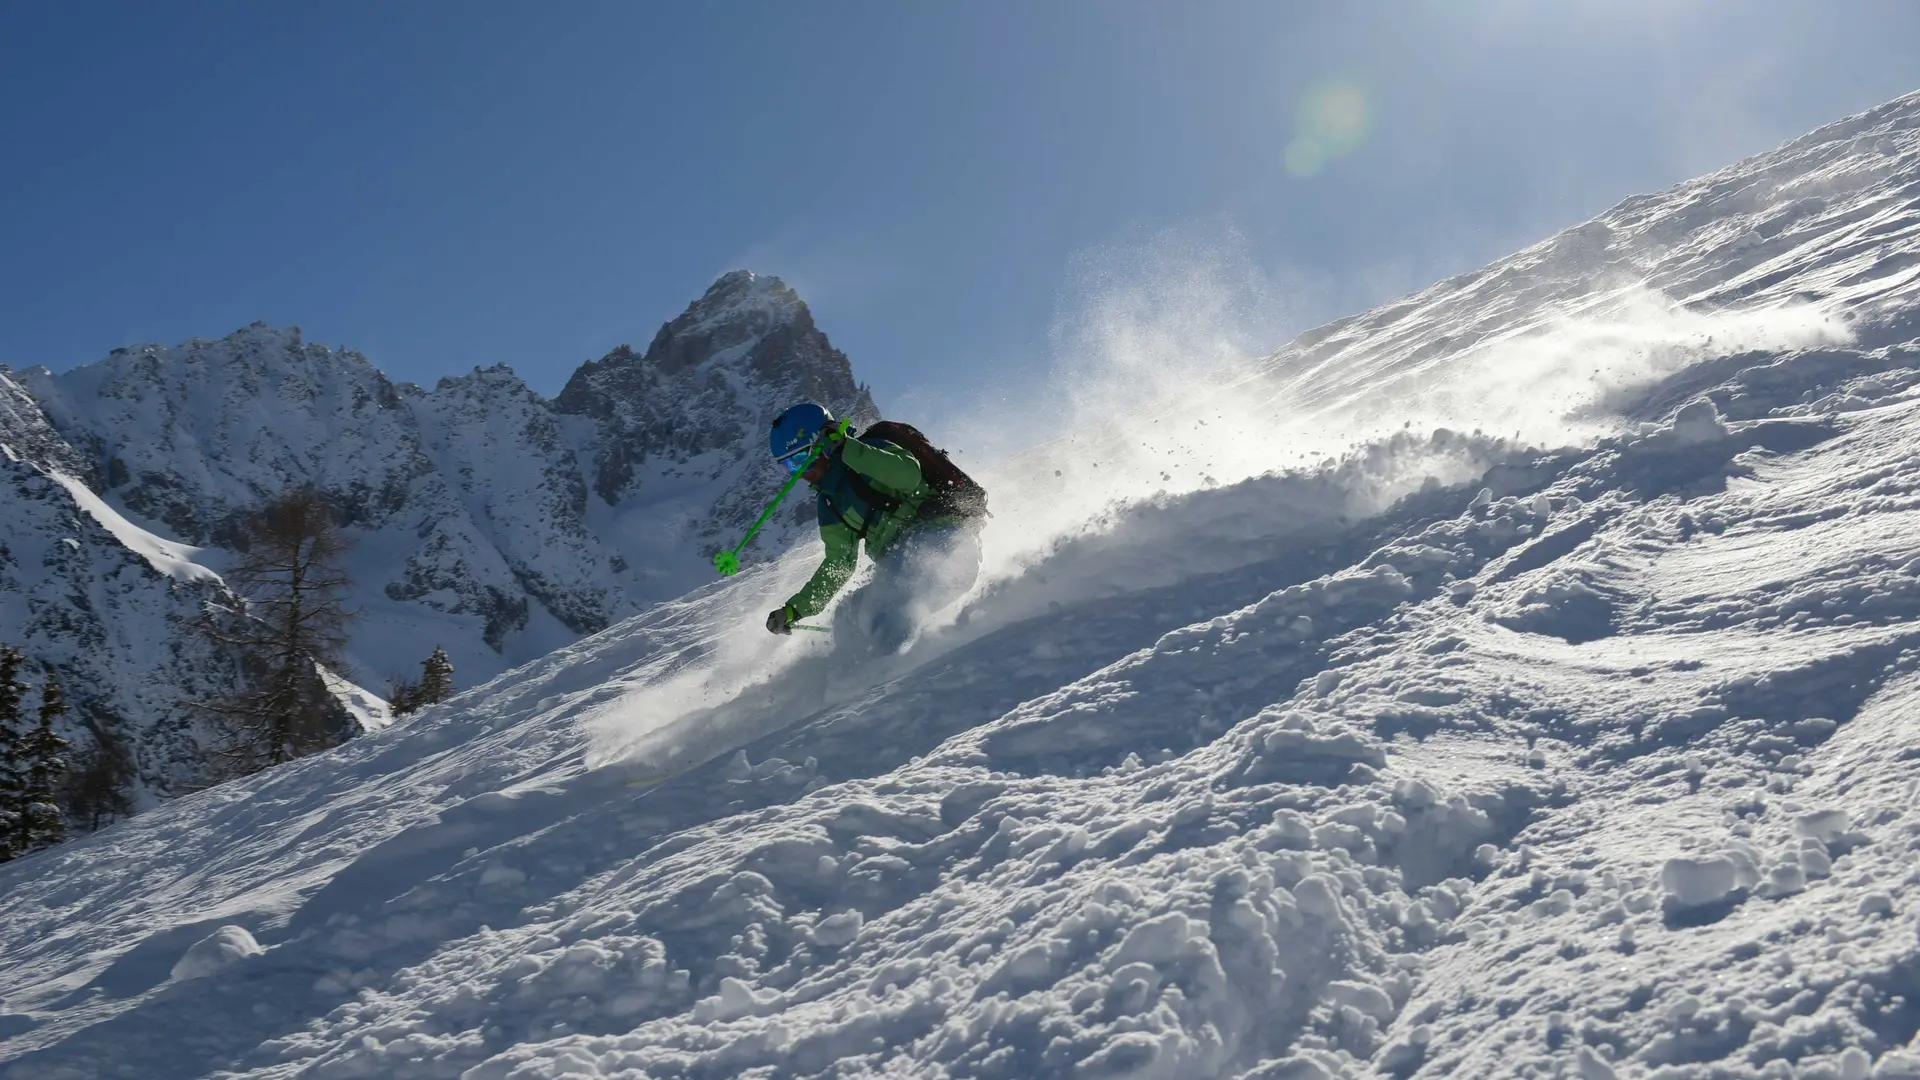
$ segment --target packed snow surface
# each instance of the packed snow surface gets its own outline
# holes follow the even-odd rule
[[[1345,431],[1402,406],[1506,409],[1514,357],[1583,391],[1537,403],[1533,444],[1419,427],[1374,439],[1327,464],[1137,497],[1076,534],[1011,512],[997,518],[991,579],[898,658],[851,670],[826,642],[758,634],[759,615],[809,570],[807,550],[646,612],[337,750],[169,804],[95,836],[0,869],[0,1077],[337,1078],[1214,1077],[1920,1077],[1920,322],[1920,98],[1908,98],[1661,196],[1637,200],[1516,258],[1294,342],[1229,396],[1275,395]],[[1053,505],[1124,436],[1090,431],[1081,445],[1005,464],[994,490]],[[1666,296],[1653,331],[1592,336],[1580,327],[1630,327],[1648,287]],[[1582,377],[1573,339],[1629,343]]]

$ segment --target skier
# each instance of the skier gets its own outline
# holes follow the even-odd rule
[[[984,491],[910,425],[885,421],[852,438],[849,420],[836,421],[824,407],[810,402],[793,405],[774,421],[770,434],[770,453],[791,473],[797,473],[816,490],[817,517],[826,552],[823,561],[804,587],[765,620],[769,632],[786,635],[798,621],[820,612],[855,571],[861,541],[875,565],[874,579],[839,605],[833,624],[837,648],[865,646],[882,655],[897,652],[910,638],[918,621],[965,593],[975,581],[980,566],[979,526],[986,513]]]

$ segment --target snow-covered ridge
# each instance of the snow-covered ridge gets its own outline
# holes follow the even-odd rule
[[[14,462],[25,461],[78,474],[85,472],[85,465],[54,429],[41,407],[4,365],[0,365],[0,448],[0,455]]]
[[[1140,478],[1164,475],[1173,491],[1255,475],[1296,459],[1342,453],[1405,428],[1467,430],[1549,444],[1569,438],[1587,441],[1618,432],[1622,412],[1654,386],[1677,402],[1710,386],[1753,352],[1898,347],[1920,333],[1920,220],[1915,213],[1920,162],[1920,93],[1822,128],[1762,155],[1657,194],[1637,196],[1516,254],[1380,307],[1309,331],[1257,363],[1197,387],[1179,341],[1132,353],[1153,328],[1122,324],[1111,330],[1117,360],[1084,401],[1083,424],[1057,446],[1048,467],[1020,477],[1016,490],[1036,514],[1065,523],[1106,499],[1127,496]],[[1136,418],[1125,407],[1144,398],[1180,401]]]
[[[805,552],[668,602],[337,751],[172,804],[105,833],[0,869],[0,1060],[20,1076],[720,1077],[1560,1077],[1909,1077],[1920,1075],[1920,896],[1915,735],[1920,719],[1920,341],[1907,288],[1883,273],[1871,294],[1752,297],[1844,333],[1762,340],[1751,323],[1731,352],[1697,341],[1556,416],[1570,445],[1543,453],[1487,435],[1404,430],[1337,461],[1134,503],[1086,534],[1030,545],[963,613],[889,666],[855,678],[820,644],[753,633],[763,602],[807,570]],[[1340,348],[1391,367],[1388,404],[1440,389],[1469,402],[1504,385],[1471,352],[1479,340],[1539,341],[1574,311],[1617,304],[1618,289],[1570,260],[1562,276],[1476,274],[1370,320],[1392,347],[1350,329]],[[1780,153],[1853,141],[1806,166],[1920,206],[1919,98]],[[1827,258],[1891,265],[1916,254],[1914,229],[1888,226],[1864,255],[1801,238]],[[1721,248],[1675,242],[1660,270],[1711,277]],[[1398,327],[1412,320],[1466,345],[1409,357]],[[1664,232],[1689,238],[1700,225],[1682,198]],[[1829,230],[1852,228],[1838,193]]]

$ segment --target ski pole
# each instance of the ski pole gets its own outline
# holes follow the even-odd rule
[[[721,576],[730,576],[739,572],[741,566],[739,555],[772,515],[793,487],[821,453],[817,445],[809,454],[801,468],[793,474],[773,500],[748,531],[739,544],[732,551],[723,550],[715,555],[714,564]]]
[[[816,632],[831,633],[830,628],[796,623],[791,625],[789,629],[811,631]]]

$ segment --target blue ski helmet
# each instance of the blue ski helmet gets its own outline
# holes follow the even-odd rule
[[[815,403],[803,402],[790,407],[773,422],[770,434],[770,450],[773,457],[791,473],[798,473],[807,460],[807,453],[834,419],[825,408]]]

